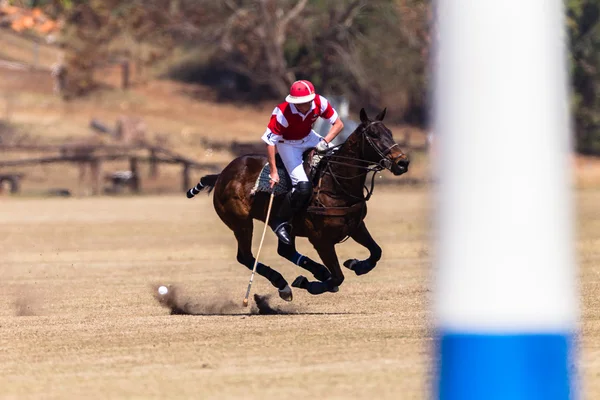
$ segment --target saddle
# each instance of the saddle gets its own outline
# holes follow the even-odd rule
[[[344,217],[350,213],[357,212],[365,212],[366,203],[363,201],[347,207],[325,207],[320,204],[313,204],[314,193],[319,191],[319,179],[327,165],[327,158],[317,154],[316,149],[309,149],[303,155],[303,165],[309,179],[312,183],[315,189],[306,210],[309,214],[318,215],[323,215],[339,217]],[[285,194],[292,190],[291,180],[279,155],[277,153],[276,158],[276,165],[280,179],[280,181],[273,189],[276,196]],[[252,196],[258,192],[271,193],[269,174],[270,170],[268,162],[262,169],[251,192]]]
[[[303,154],[303,163],[304,169],[309,179],[312,183],[313,187],[317,187],[318,182],[319,172],[324,167],[326,162],[322,156],[318,154],[315,149],[308,149]],[[279,154],[276,154],[276,166],[281,181],[274,187],[274,192],[276,196],[289,192],[292,188],[291,180],[287,171]],[[269,173],[270,175],[270,168],[267,162],[262,169],[251,192],[252,195],[258,192],[271,192]]]

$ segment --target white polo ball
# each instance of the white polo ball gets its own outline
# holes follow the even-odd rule
[[[158,292],[160,295],[164,295],[168,293],[168,288],[165,286],[161,286],[158,288]]]

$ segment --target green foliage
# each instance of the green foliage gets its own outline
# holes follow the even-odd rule
[[[567,25],[570,42],[570,68],[572,88],[572,106],[575,128],[577,149],[581,152],[593,154],[600,154],[600,0],[568,0],[566,4],[567,8]]]

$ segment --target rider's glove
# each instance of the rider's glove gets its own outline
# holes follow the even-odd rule
[[[323,139],[317,144],[316,149],[319,152],[327,152],[331,147],[331,145],[324,139]]]

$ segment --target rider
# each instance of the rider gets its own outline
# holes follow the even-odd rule
[[[344,126],[338,115],[326,98],[315,93],[314,85],[306,80],[300,80],[293,83],[286,101],[276,106],[272,113],[269,124],[262,138],[267,144],[268,161],[270,168],[270,183],[272,188],[280,181],[276,166],[275,155],[277,150],[291,179],[293,188],[285,197],[283,202],[278,211],[271,220],[270,225],[280,240],[287,244],[291,243],[289,231],[291,227],[290,222],[294,214],[305,206],[310,198],[313,188],[304,170],[302,157],[305,150],[315,147],[320,152],[326,152],[330,147],[330,143],[342,130]],[[333,125],[324,139],[311,128],[318,117],[326,119]]]

